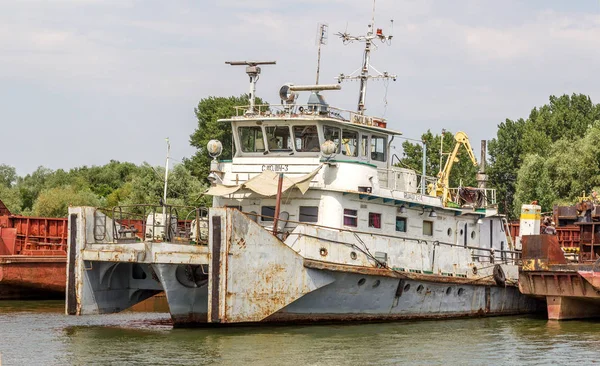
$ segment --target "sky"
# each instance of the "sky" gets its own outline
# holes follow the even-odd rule
[[[364,34],[372,16],[372,0],[252,0],[189,1],[127,0],[0,0],[0,163],[15,166],[19,175],[29,174],[40,166],[62,170],[84,165],[102,165],[112,160],[164,165],[166,150],[165,137],[170,137],[172,157],[176,162],[195,153],[188,140],[197,125],[194,108],[203,97],[239,95],[248,91],[248,80],[243,68],[226,65],[227,60],[277,60],[277,65],[263,67],[256,94],[274,105],[279,103],[278,90],[283,83],[310,84],[315,83],[317,23],[329,24],[328,43],[322,48],[321,83],[334,83],[338,73],[349,74],[361,66],[363,43],[343,45],[336,32]],[[600,103],[600,0],[504,0],[376,0],[375,26],[394,36],[390,46],[379,42],[370,62],[378,70],[397,74],[397,82],[369,82],[366,101],[368,114],[386,117],[390,128],[401,131],[406,137],[416,138],[429,129],[438,134],[442,129],[467,132],[479,158],[479,140],[495,138],[498,124],[507,119],[526,118],[533,107],[545,104],[550,95],[583,93]],[[357,109],[358,82],[345,82],[341,91],[325,92],[328,103],[339,108]],[[307,94],[300,96],[299,103],[306,103]]]

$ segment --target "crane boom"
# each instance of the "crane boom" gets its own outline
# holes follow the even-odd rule
[[[478,166],[475,156],[467,135],[463,131],[459,131],[454,135],[455,145],[446,162],[443,169],[442,168],[438,174],[438,179],[436,185],[430,189],[430,195],[435,196],[441,196],[444,207],[450,199],[449,182],[450,174],[454,163],[458,161],[457,156],[460,147],[463,146],[467,152],[472,162],[476,166]]]

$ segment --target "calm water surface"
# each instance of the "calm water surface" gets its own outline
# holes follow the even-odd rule
[[[59,301],[31,302],[0,301],[0,351],[3,365],[86,365],[127,364],[180,365],[215,364],[232,365],[385,365],[408,364],[423,365],[438,364],[483,365],[593,364],[600,360],[600,321],[581,321],[551,322],[539,317],[505,317],[458,320],[401,322],[380,324],[322,326],[264,326],[218,329],[172,329],[168,314],[146,313],[126,313],[111,315],[75,317],[63,315],[64,304]]]

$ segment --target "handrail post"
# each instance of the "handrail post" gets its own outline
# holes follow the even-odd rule
[[[277,193],[276,200],[276,204],[274,217],[273,230],[273,234],[276,235],[277,233],[277,229],[278,219],[280,211],[281,199],[282,188],[283,178],[283,173],[280,173],[279,176]]]

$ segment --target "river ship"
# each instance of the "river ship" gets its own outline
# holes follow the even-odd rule
[[[207,194],[213,196],[212,208],[183,208],[166,205],[104,209],[77,206],[69,209],[69,245],[66,313],[79,315],[118,312],[160,291],[165,291],[174,326],[276,322],[369,321],[521,314],[538,310],[538,301],[520,293],[517,284],[520,247],[511,239],[507,220],[497,212],[494,189],[485,188],[485,176],[480,174],[480,188],[449,187],[449,175],[459,149],[464,147],[472,162],[477,163],[467,136],[462,132],[455,134],[456,144],[436,178],[394,164],[390,146],[402,134],[389,128],[386,119],[366,115],[365,101],[372,42],[392,40],[371,23],[365,36],[340,35],[344,41],[364,41],[363,63],[358,75],[340,75],[339,81],[355,77],[361,84],[357,111],[334,108],[325,101],[324,92],[339,89],[339,85],[284,85],[279,91],[280,105],[255,105],[254,93],[262,65],[276,62],[239,61],[228,64],[245,66],[250,80],[250,97],[248,106],[236,107],[232,117],[219,121],[233,130],[233,159],[219,160],[224,145],[213,139],[205,150],[213,157],[209,179],[212,184]],[[142,238],[135,238],[119,222],[129,214],[145,218]],[[308,103],[298,104],[299,92],[309,92]],[[397,78],[389,73],[377,73],[376,78]],[[184,227],[175,223],[183,218]]]

